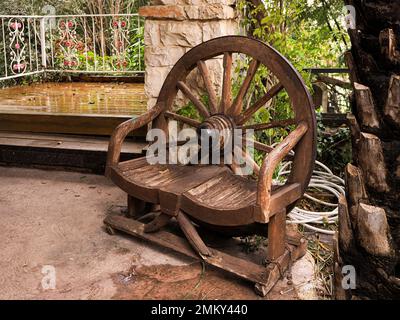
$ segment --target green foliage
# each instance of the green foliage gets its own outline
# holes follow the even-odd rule
[[[352,156],[351,149],[350,130],[346,127],[347,128],[342,127],[337,129],[331,130],[323,125],[320,118],[320,114],[317,114],[317,156],[318,160],[326,165],[336,174],[342,174],[345,167],[347,163],[351,162]]]
[[[342,16],[343,2],[339,0],[289,0],[285,1],[273,0],[266,0],[256,8],[246,0],[239,0],[238,7],[244,15],[243,26],[255,37],[271,45],[287,58],[300,73],[311,91],[311,74],[303,69],[321,67],[344,67],[343,55],[349,42],[346,30],[340,27]],[[349,158],[348,148],[337,150],[334,143],[346,138],[346,131],[341,129],[330,138],[326,133],[318,138],[319,159],[334,167],[341,167]],[[283,91],[273,100],[268,108],[263,108],[251,119],[251,123],[265,123],[272,119],[276,120],[291,118],[293,115],[287,94]],[[260,66],[249,91],[254,91],[250,103],[253,103],[271,87],[276,81],[266,68]],[[281,141],[287,134],[286,129],[271,129],[256,133],[257,140],[270,145]],[[242,71],[247,67],[248,61],[236,65],[236,72],[237,78],[234,85],[236,91],[242,82],[245,75]],[[259,164],[264,157],[256,150],[255,155],[256,160]]]

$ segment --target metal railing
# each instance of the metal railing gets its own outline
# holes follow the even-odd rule
[[[144,50],[143,43],[143,21],[138,14],[103,14],[96,15],[12,16],[0,15],[0,80],[4,80],[47,72],[90,73],[144,73],[143,54]]]

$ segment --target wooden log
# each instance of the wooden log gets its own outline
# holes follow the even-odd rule
[[[369,253],[376,256],[392,257],[396,254],[393,248],[392,240],[385,210],[382,208],[360,203],[358,207],[357,236],[358,243],[362,247]]]
[[[387,181],[387,171],[380,139],[376,136],[372,134],[361,132],[358,150],[358,162],[368,187],[378,192],[387,192],[390,190]]]
[[[366,194],[364,179],[361,170],[357,167],[351,164],[348,164],[345,169],[346,190],[347,198],[349,202],[348,205],[352,206],[357,204],[363,200],[367,200],[367,192]]]
[[[394,74],[391,78],[389,85],[388,95],[384,109],[384,113],[389,122],[394,125],[400,130],[400,76]]]
[[[351,226],[355,231],[357,224],[358,204],[362,202],[368,203],[367,193],[366,192],[364,180],[361,170],[357,167],[351,164],[348,164],[345,169],[345,180],[347,200],[347,204]]]
[[[341,250],[345,252],[349,252],[354,240],[353,231],[352,229],[346,197],[343,195],[339,197],[338,213],[339,215],[339,226],[338,230],[339,234],[339,239],[338,239],[340,251]]]
[[[346,65],[347,65],[350,71],[350,80],[353,84],[359,81],[357,68],[354,62],[354,60],[351,51],[347,51],[344,56],[345,58]]]
[[[369,88],[363,85],[358,83],[354,83],[354,88],[355,96],[357,104],[357,109],[358,117],[361,123],[362,127],[370,129],[379,129],[380,123],[377,115],[375,109],[375,104],[373,99],[372,94]]]
[[[400,53],[397,49],[397,44],[396,37],[394,32],[392,28],[388,28],[383,30],[382,30],[379,35],[379,43],[381,48],[381,52],[385,59],[391,63],[396,63],[394,64],[400,63]]]

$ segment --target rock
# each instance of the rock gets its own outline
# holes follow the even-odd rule
[[[182,56],[186,52],[185,48],[179,47],[178,46],[174,47],[168,47],[160,46],[158,47],[151,47],[146,50],[145,55],[145,60],[146,66],[158,67],[173,66]]]
[[[149,97],[158,97],[158,95],[163,84],[164,80],[166,77],[171,68],[169,67],[158,67],[156,68],[146,68],[145,77],[145,92],[148,98]]]
[[[202,31],[200,23],[189,21],[182,21],[178,23],[172,21],[168,21],[165,27],[160,30],[161,42],[163,46],[171,47],[169,46],[194,47],[202,42]]]
[[[139,15],[143,17],[149,18],[162,19],[185,20],[186,19],[186,15],[183,7],[182,6],[174,5],[157,5],[153,6],[146,6],[140,7],[139,11]]]

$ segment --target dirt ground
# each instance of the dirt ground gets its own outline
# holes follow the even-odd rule
[[[107,213],[123,210],[126,202],[126,195],[105,178],[101,176],[69,172],[4,167],[0,167],[0,280],[0,299],[261,299],[254,292],[251,284],[237,279],[227,274],[184,257],[121,234],[110,236],[104,230],[102,221]],[[266,299],[302,299],[315,297],[312,285],[313,267],[308,254],[293,266],[293,275],[294,285],[289,286],[286,279],[282,279]],[[54,274],[50,282],[46,281]]]

